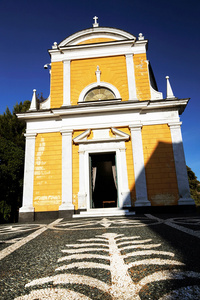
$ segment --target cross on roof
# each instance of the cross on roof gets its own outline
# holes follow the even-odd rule
[[[97,22],[98,18],[97,16],[93,17],[94,20],[93,27],[99,27],[99,23]]]

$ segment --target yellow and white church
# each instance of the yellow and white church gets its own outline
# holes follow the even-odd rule
[[[180,117],[190,99],[179,99],[175,97],[167,76],[167,96],[163,99],[163,94],[157,90],[156,82],[149,62],[146,55],[148,40],[140,33],[138,38],[127,32],[119,29],[99,26],[98,18],[94,17],[93,27],[75,33],[68,37],[58,44],[55,42],[49,51],[51,62],[50,96],[43,102],[38,105],[36,98],[36,91],[34,90],[30,109],[25,113],[18,114],[18,118],[26,120],[26,138],[23,203],[19,211],[19,221],[51,217],[71,217],[95,215],[108,215],[127,214],[137,208],[151,206],[185,206],[194,205],[194,201],[190,196],[182,139]]]

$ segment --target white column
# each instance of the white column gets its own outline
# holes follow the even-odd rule
[[[127,170],[126,153],[126,148],[124,147],[119,149],[120,159],[120,164],[121,166],[119,171],[118,174],[121,174],[121,185],[122,185],[120,190],[121,192],[121,200],[119,204],[120,207],[131,207],[131,202],[130,191],[128,185],[128,177]]]
[[[60,133],[62,133],[62,203],[60,207],[59,206],[59,210],[74,210],[74,206],[72,203],[72,130],[64,130]]]
[[[85,162],[85,151],[79,150],[79,184],[78,201],[78,205],[79,209],[87,208],[86,202],[86,198],[87,194],[85,188],[85,170],[84,166]],[[80,144],[79,147],[81,146]]]
[[[36,134],[25,134],[26,139],[25,154],[24,176],[23,191],[23,202],[22,206],[19,211],[20,213],[27,212],[34,212],[33,201],[33,192],[34,176],[34,172],[35,152],[35,140]]]
[[[147,193],[146,178],[144,162],[143,151],[142,138],[141,131],[142,125],[140,124],[129,125],[131,132],[132,147],[133,157],[134,171],[135,179],[136,199],[135,206],[150,206],[151,204],[149,200],[148,199]]]
[[[134,67],[133,58],[133,54],[127,54],[126,56],[126,60],[127,76],[128,82],[129,96],[129,100],[139,100],[137,99],[136,90],[135,76]]]
[[[193,199],[192,199],[190,195],[190,191],[186,166],[184,152],[182,140],[181,127],[179,126],[183,123],[179,122],[174,122],[176,123],[170,123],[168,124],[170,128],[172,141],[175,165],[177,179],[179,194],[179,198],[180,196],[178,203],[180,205],[193,205],[195,204]]]
[[[67,61],[63,61],[63,106],[67,106],[71,105],[70,96],[71,87],[70,86],[70,62],[71,64],[70,60],[65,60]]]

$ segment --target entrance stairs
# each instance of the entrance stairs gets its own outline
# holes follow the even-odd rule
[[[98,208],[94,209],[88,209],[90,210],[80,212],[80,214],[75,214],[74,213],[73,218],[81,218],[96,217],[113,216],[132,216],[136,214],[134,213],[136,212],[123,209],[115,208]]]

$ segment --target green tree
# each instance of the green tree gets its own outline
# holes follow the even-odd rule
[[[200,205],[200,182],[198,181],[196,176],[194,172],[187,166],[188,179],[189,183],[191,196],[195,201],[196,205]]]
[[[12,114],[7,107],[5,114],[0,115],[0,187],[1,191],[0,196],[0,222],[16,222],[18,218],[18,210],[21,205],[22,198],[23,178],[24,162],[25,140],[24,136],[25,128],[25,121],[18,119],[16,115],[17,113],[24,112],[28,110],[30,106],[30,101],[27,100],[23,103],[21,102],[15,105]]]

